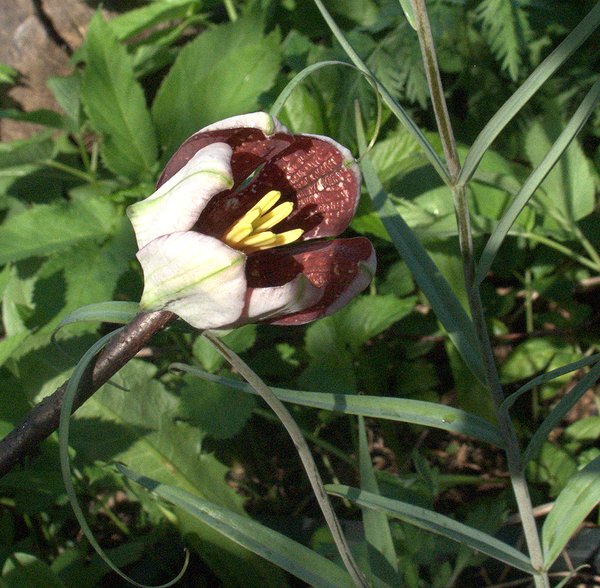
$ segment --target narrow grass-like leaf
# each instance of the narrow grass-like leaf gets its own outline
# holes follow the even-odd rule
[[[315,497],[326,521],[341,558],[348,572],[356,586],[366,588],[368,585],[350,550],[338,519],[326,493],[322,480],[311,453],[299,427],[289,412],[269,387],[262,380],[243,360],[212,333],[208,331],[203,334],[230,364],[248,383],[253,389],[269,406],[277,416],[292,440],[295,446],[312,488]]]
[[[362,518],[367,546],[371,574],[379,580],[390,586],[399,586],[401,582],[398,576],[397,559],[388,518],[382,512],[364,507],[362,511]],[[359,461],[361,489],[377,495],[380,494],[378,484],[373,471],[373,466],[368,446],[364,417],[359,416],[358,421],[359,445]]]
[[[559,401],[535,433],[529,443],[523,455],[523,467],[535,457],[551,431],[557,426],[565,415],[578,401],[589,388],[594,385],[600,376],[600,361]]]
[[[362,507],[372,508],[384,513],[388,516],[407,522],[425,530],[438,534],[465,545],[471,548],[523,571],[536,574],[528,557],[509,545],[491,536],[436,512],[396,500],[383,497],[348,486],[335,484],[326,485],[327,492],[345,498]]]
[[[594,111],[596,106],[600,100],[600,80],[594,84],[565,128],[544,158],[527,179],[519,192],[503,215],[486,244],[476,269],[476,283],[481,283],[490,269],[498,251],[513,224],[534,193],[552,169]]]
[[[510,409],[514,403],[521,395],[534,388],[561,376],[587,366],[594,364],[600,360],[600,354],[596,354],[565,365],[538,376],[534,378],[522,386],[503,401],[501,409]]]
[[[342,568],[301,544],[248,518],[175,487],[161,483],[138,474],[121,465],[117,465],[118,470],[124,475],[178,507],[240,545],[291,573],[311,586],[335,587],[344,588],[350,585],[350,577]]]
[[[426,295],[436,315],[446,330],[470,370],[480,382],[485,383],[485,374],[477,337],[473,324],[448,283],[416,236],[399,214],[387,195],[368,156],[365,152],[366,147],[364,133],[359,122],[358,127],[359,148],[362,156],[361,167],[367,188],[374,206],[391,238],[396,248],[411,271],[415,280]]]
[[[124,47],[119,43],[101,14],[97,12],[90,22],[86,44],[87,64],[82,78],[81,97],[86,110],[95,128],[103,134],[102,151],[104,162],[112,172],[130,177],[138,177],[148,174],[157,161],[157,143],[155,131],[145,100],[142,88],[134,77],[131,59]]]
[[[70,324],[85,322],[102,322],[120,324],[127,324],[136,316],[139,311],[139,304],[134,302],[116,301],[108,301],[106,302],[96,303],[83,306],[67,315],[57,326],[53,334],[53,337],[64,327]]]
[[[172,580],[167,583],[152,587],[137,582],[122,572],[110,559],[96,540],[92,531],[79,504],[72,480],[69,457],[69,440],[70,418],[76,393],[83,375],[94,358],[114,336],[123,331],[125,327],[121,327],[101,338],[88,349],[78,363],[67,385],[60,413],[59,430],[59,451],[62,477],[69,500],[75,516],[88,540],[97,553],[107,564],[112,569],[121,577],[132,584],[141,588],[167,588],[177,583],[186,570],[190,554],[186,552],[186,560],[179,574]]]
[[[486,420],[476,415],[456,408],[434,403],[412,399],[318,392],[298,391],[279,388],[270,388],[273,393],[282,401],[325,410],[408,423],[431,427],[471,436],[499,447],[504,447],[500,432]],[[210,374],[198,368],[180,363],[173,363],[172,369],[184,371],[205,379],[248,392],[255,393],[251,387],[239,381]]]
[[[412,4],[410,0],[399,0],[402,9],[408,22],[413,29],[416,30],[416,25],[414,13]]]
[[[579,526],[590,512],[600,501],[600,455],[588,464],[571,478],[560,493],[542,528],[542,541],[544,556],[544,569],[548,570],[560,554]]]
[[[458,180],[460,184],[465,185],[470,179],[477,168],[484,154],[499,134],[543,84],[595,30],[600,23],[600,3],[597,3],[594,7],[565,39],[534,71],[512,96],[501,107],[490,120],[476,138],[466,158]]]
[[[382,84],[378,82],[364,62],[348,42],[345,38],[341,30],[325,7],[321,0],[314,0],[316,5],[330,29],[354,65],[370,79],[375,81],[376,87],[384,102],[390,110],[413,136],[423,149],[426,156],[441,178],[447,183],[449,182],[449,174],[443,162],[423,133],[404,108],[399,104]]]

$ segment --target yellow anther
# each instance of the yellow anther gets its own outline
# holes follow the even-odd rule
[[[226,230],[222,237],[225,242],[233,245],[253,232],[253,223],[261,217],[260,209],[254,207],[246,213]]]
[[[299,229],[291,229],[293,230],[286,231],[282,233],[276,234],[275,243],[271,246],[279,246],[286,245],[292,243],[296,241],[301,237],[305,230]]]
[[[222,239],[229,246],[249,253],[291,243],[299,239],[304,231],[300,229],[293,229],[278,234],[269,230],[289,216],[294,208],[294,204],[290,202],[285,202],[273,208],[281,197],[281,191],[273,190],[266,194],[247,212],[224,232]]]
[[[294,206],[293,203],[288,201],[281,204],[274,208],[269,212],[263,215],[253,223],[254,230],[257,232],[266,230],[271,228],[286,218],[292,211]]]
[[[270,245],[276,241],[276,234],[270,231],[265,231],[260,233],[255,233],[251,235],[240,241],[239,245],[244,248],[249,247],[253,248],[262,247],[266,245]]]
[[[261,216],[267,212],[278,202],[281,197],[281,192],[276,190],[271,190],[256,203],[251,210],[259,209]]]

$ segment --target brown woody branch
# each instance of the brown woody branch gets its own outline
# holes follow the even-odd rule
[[[74,400],[73,411],[77,409],[144,347],[154,334],[163,329],[176,318],[174,314],[166,311],[140,313],[129,323],[125,329],[112,338],[90,366],[82,378],[77,394]],[[51,395],[45,398],[28,413],[20,424],[15,427],[0,443],[0,478],[7,473],[46,438],[58,428],[61,408],[67,385],[67,381]]]

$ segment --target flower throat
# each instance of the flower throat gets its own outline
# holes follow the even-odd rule
[[[281,197],[281,191],[271,190],[264,196],[247,212],[224,232],[221,239],[229,246],[247,253],[268,249],[292,243],[298,240],[304,232],[302,229],[293,229],[280,233],[276,233],[270,230],[290,215],[295,205],[291,202],[287,201],[275,206]]]

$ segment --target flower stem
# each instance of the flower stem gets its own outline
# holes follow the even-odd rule
[[[533,576],[536,588],[549,588],[549,582],[547,574],[541,572],[543,564],[543,556],[527,484],[523,474],[521,454],[517,436],[508,411],[503,405],[504,395],[500,382],[488,331],[479,288],[475,280],[475,262],[469,208],[464,185],[458,185],[460,164],[445,99],[428,16],[424,0],[413,0],[416,27],[437,123],[452,183],[451,187],[457,220],[459,241],[470,312],[477,333],[489,391],[493,399],[499,428],[504,439],[506,448],[507,463],[514,494],[519,512],[532,566],[541,573]]]
[[[54,168],[61,171],[90,183],[95,182],[95,177],[90,174],[73,167],[67,165],[54,160],[47,159],[42,162],[46,167]]]
[[[233,2],[233,0],[224,0],[224,3],[227,14],[231,22],[235,22],[238,18],[238,16],[237,11]]]

